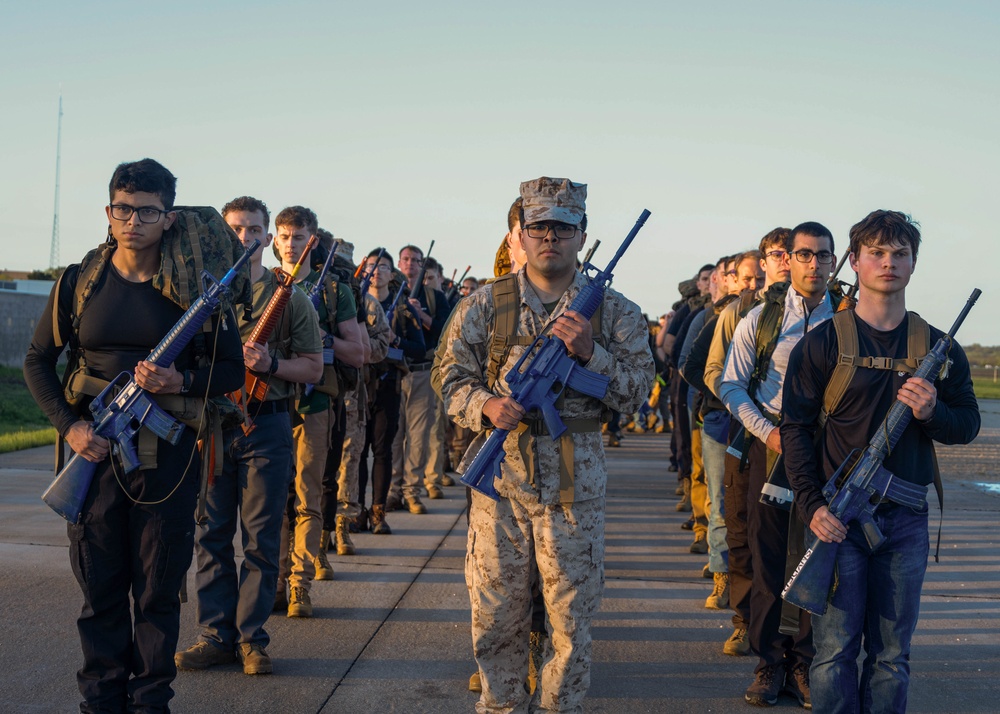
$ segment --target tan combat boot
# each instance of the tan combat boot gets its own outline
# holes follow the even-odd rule
[[[327,551],[329,544],[331,535],[329,531],[323,530],[321,534],[319,553],[313,562],[315,570],[314,580],[330,581],[334,579],[334,572],[327,556]]]
[[[337,554],[342,556],[355,554],[355,547],[350,537],[349,530],[348,519],[344,516],[338,515],[336,518],[336,528],[335,535]]]

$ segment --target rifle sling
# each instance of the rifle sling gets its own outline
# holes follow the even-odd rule
[[[559,478],[560,502],[570,504],[574,502],[575,485],[574,480],[574,445],[572,434],[601,431],[602,423],[599,417],[563,420],[567,429],[559,438],[560,480]],[[535,477],[537,470],[537,460],[532,438],[550,435],[542,419],[530,419],[520,423],[516,431],[518,447],[529,475],[529,482],[537,488]]]

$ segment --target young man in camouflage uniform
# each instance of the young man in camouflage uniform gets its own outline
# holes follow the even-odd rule
[[[197,565],[196,583],[197,619],[202,632],[197,643],[174,657],[179,670],[198,670],[240,659],[246,674],[271,674],[273,665],[265,649],[270,639],[263,626],[272,611],[277,585],[280,533],[291,468],[292,435],[287,405],[297,383],[317,383],[322,375],[322,346],[316,313],[303,291],[294,290],[271,339],[282,333],[281,322],[288,320],[288,343],[280,346],[247,342],[242,346],[246,368],[269,383],[265,400],[249,399],[244,408],[254,427],[248,434],[240,427],[223,431],[224,470],[209,488],[206,501],[207,522],[197,528],[195,541]],[[265,203],[246,195],[223,206],[223,217],[245,245],[259,238],[263,246],[250,259],[254,301],[250,314],[237,313],[241,338],[247,340],[279,284],[276,275],[262,266],[262,250],[270,245],[272,237],[268,230],[269,216]],[[238,524],[242,533],[243,561],[237,569],[233,542]]]
[[[490,334],[495,322],[492,283],[461,302],[447,334],[448,345],[441,362],[445,406],[450,417],[476,431],[495,427],[509,430],[498,502],[476,491],[471,511],[466,569],[472,607],[473,644],[484,687],[477,712],[527,712],[530,706],[535,709],[578,712],[589,685],[591,639],[590,623],[600,604],[603,582],[605,488],[607,476],[599,419],[605,408],[632,412],[649,391],[654,371],[646,327],[638,307],[610,289],[600,309],[600,332],[595,336],[592,323],[567,307],[589,280],[576,270],[576,260],[586,238],[585,185],[544,177],[522,184],[523,216],[522,245],[527,255],[527,267],[515,277],[518,299],[517,335],[528,336],[550,333],[566,342],[569,354],[584,366],[611,378],[606,396],[601,401],[568,391],[560,413],[572,428],[556,442],[544,433],[543,423],[511,398],[503,376],[524,352],[522,344],[511,347],[491,392],[487,382]],[[524,686],[528,668],[532,578],[540,579],[549,621],[551,648],[531,702]]]

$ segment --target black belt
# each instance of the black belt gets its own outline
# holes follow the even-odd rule
[[[265,415],[269,415],[288,412],[288,400],[283,399],[261,402],[255,400],[249,401],[247,412],[253,418]]]
[[[430,370],[433,366],[433,362],[422,362],[424,363],[410,364],[408,369],[412,372],[421,372]]]

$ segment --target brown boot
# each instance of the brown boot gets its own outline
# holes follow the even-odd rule
[[[348,525],[348,519],[344,516],[338,515],[336,519],[336,530],[335,534],[337,554],[343,556],[355,554],[355,547],[350,537]]]
[[[681,501],[677,503],[676,508],[677,512],[689,512],[692,510],[691,493],[691,478],[686,478],[682,480],[683,494]]]
[[[381,505],[373,504],[370,514],[371,530],[372,534],[391,534],[391,530],[385,518],[385,507]]]
[[[320,546],[318,554],[314,561],[315,574],[314,579],[320,581],[329,581],[334,579],[334,571],[328,559],[327,552],[331,535],[329,531],[323,530],[321,533]]]
[[[540,679],[544,656],[545,647],[548,637],[546,632],[533,632],[529,634],[529,661],[528,680],[527,682],[530,694],[534,694]]]

